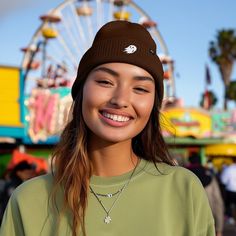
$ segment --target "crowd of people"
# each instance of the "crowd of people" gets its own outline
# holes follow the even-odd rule
[[[6,171],[0,180],[0,223],[1,223],[3,215],[9,199],[14,190],[21,184],[25,181],[30,179],[36,176],[37,174],[35,170],[36,165],[32,164],[31,164],[26,161],[22,161],[15,165],[15,167]]]
[[[232,158],[233,162],[231,165],[227,166],[224,167],[222,173],[220,177],[220,180],[224,188],[224,195],[226,211],[225,210],[226,215],[228,218],[228,222],[234,224],[236,219],[236,158]]]
[[[231,165],[227,165],[223,166],[221,171],[216,171],[213,165],[202,165],[200,155],[197,153],[192,153],[189,157],[189,164],[185,166],[194,173],[200,180],[206,192],[211,207],[215,222],[216,232],[216,236],[222,236],[223,229],[225,224],[230,224],[235,225],[236,215],[236,158],[231,157],[233,162]]]
[[[205,165],[205,166],[201,164],[201,156],[197,153],[191,153],[188,159],[188,163],[185,167],[194,173],[198,177],[202,184],[206,192],[208,198],[215,222],[216,236],[222,236],[223,229],[225,224],[230,224],[234,225],[236,222],[236,158],[232,158],[233,162],[231,165],[223,166],[222,171],[218,173],[213,166]],[[12,169],[7,171],[4,175],[0,180],[0,223],[9,199],[13,191],[21,184],[25,181],[38,175],[35,170],[35,165],[31,164],[26,161],[21,161]]]

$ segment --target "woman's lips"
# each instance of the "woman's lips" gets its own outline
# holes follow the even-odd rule
[[[133,119],[132,117],[123,113],[121,114],[115,113],[111,113],[107,111],[100,111],[101,117],[105,123],[109,124],[109,125],[117,127],[122,127],[128,125],[131,119]]]

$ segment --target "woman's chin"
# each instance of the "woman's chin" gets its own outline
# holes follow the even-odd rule
[[[96,138],[99,143],[99,139],[102,142],[110,143],[111,144],[124,142],[129,141],[131,141],[133,137],[128,136],[123,133],[119,135],[115,134],[117,135],[108,134],[110,135],[106,134],[97,134],[96,137],[98,138]]]

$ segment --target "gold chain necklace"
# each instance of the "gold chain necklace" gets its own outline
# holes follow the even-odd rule
[[[126,188],[129,184],[135,172],[136,168],[137,167],[139,162],[137,162],[137,163],[131,174],[129,178],[120,190],[119,190],[113,194],[110,193],[106,194],[99,194],[95,192],[91,186],[89,186],[90,188],[91,193],[95,196],[95,198],[99,203],[103,209],[105,211],[106,215],[104,218],[104,223],[108,224],[112,222],[111,216],[110,214],[113,209],[115,205],[118,201],[121,195]],[[117,195],[110,208],[108,209],[107,209],[102,201],[99,197],[100,196],[104,196],[111,197],[115,195]]]

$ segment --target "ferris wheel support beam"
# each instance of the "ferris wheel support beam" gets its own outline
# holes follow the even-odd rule
[[[31,45],[35,45],[36,47],[37,43],[35,42],[41,33],[41,29],[45,23],[42,23],[38,28],[32,38],[32,39],[28,45],[29,48]],[[27,52],[26,52],[22,62],[21,65],[22,63],[22,69],[27,70],[27,62],[30,61],[31,57],[31,52],[29,51]]]

